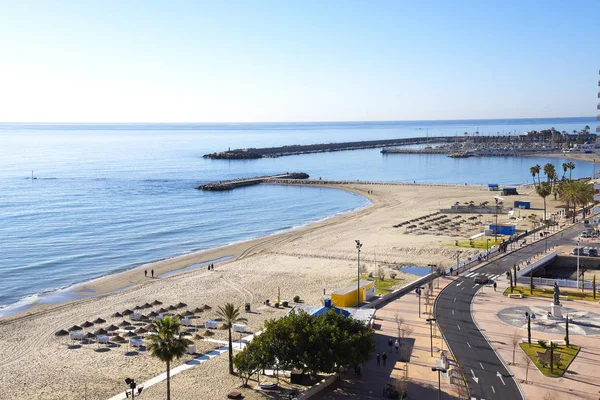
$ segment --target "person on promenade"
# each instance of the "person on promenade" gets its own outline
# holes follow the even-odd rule
[[[394,345],[397,353],[398,353],[399,347],[399,343],[398,339],[396,339]]]
[[[496,291],[497,287],[497,283],[495,281],[493,284],[494,291]]]
[[[152,268],[151,273],[151,277],[154,278],[154,271]]]
[[[386,362],[388,357],[386,353],[384,351],[382,357],[383,362],[383,366],[386,366]]]
[[[380,362],[381,358],[380,352],[379,354],[378,352],[376,358],[377,366],[380,366]]]
[[[392,352],[393,344],[393,340],[390,338],[388,342],[388,345],[390,349],[390,353]]]
[[[144,271],[145,277],[147,277],[147,270]]]

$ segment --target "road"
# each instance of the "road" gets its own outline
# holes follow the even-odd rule
[[[473,280],[473,274],[467,272],[445,288],[436,299],[435,308],[435,316],[447,343],[466,378],[472,400],[515,399],[524,399],[516,382],[478,328],[475,323],[471,314],[471,304],[475,295],[481,288],[482,284],[475,284]],[[542,240],[517,250],[502,257],[477,270],[477,273],[487,274],[490,279],[506,279],[505,274],[516,263],[531,258],[545,250],[546,243]],[[548,248],[558,245],[575,243],[577,237],[583,229],[582,224],[577,224],[547,239]]]

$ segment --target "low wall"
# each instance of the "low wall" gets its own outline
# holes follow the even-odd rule
[[[335,374],[325,378],[307,390],[302,392],[297,398],[298,400],[303,399],[307,399],[315,395],[331,385],[339,378],[339,374],[335,372]]]

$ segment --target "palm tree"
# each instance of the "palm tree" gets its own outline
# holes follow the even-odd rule
[[[546,197],[550,195],[552,192],[552,186],[550,182],[541,182],[536,188],[536,192],[539,196],[543,198],[544,204],[544,223],[547,219],[546,218]]]
[[[539,180],[539,175],[541,168],[539,165],[536,165],[530,168],[530,172],[532,176],[534,185],[536,184],[535,181],[535,176],[538,175],[538,182]]]
[[[572,170],[575,169],[575,165],[574,162],[568,162],[567,165],[568,163],[569,172],[570,176],[569,174],[569,179],[572,179]]]
[[[235,306],[231,303],[226,303],[224,307],[219,305],[217,315],[224,320],[224,326],[228,329],[229,337],[229,373],[233,375],[234,374],[233,363],[232,335],[231,331],[233,324],[240,322],[247,322],[247,318],[240,317],[240,308]]]
[[[174,358],[178,359],[186,354],[187,348],[192,342],[181,335],[180,331],[181,325],[178,318],[174,318],[167,316],[162,319],[155,319],[152,324],[154,333],[147,336],[147,339],[151,342],[148,347],[152,356],[157,358],[166,363],[167,375],[167,400],[170,400],[170,365]]]
[[[544,173],[547,177],[547,179],[548,183],[552,182],[555,180],[556,174],[555,166],[553,164],[549,163],[548,163],[543,166]]]
[[[563,173],[562,180],[564,180],[566,173],[567,169],[569,169],[569,164],[565,162],[566,163],[562,163]]]
[[[575,222],[576,210],[577,205],[586,206],[593,201],[594,194],[594,190],[592,185],[585,181],[575,181],[569,180],[561,183],[561,191],[560,200],[565,202],[568,208],[573,207],[573,222]]]

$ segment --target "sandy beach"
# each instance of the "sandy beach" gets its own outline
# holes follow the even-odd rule
[[[144,352],[127,355],[127,346],[102,351],[95,345],[84,345],[80,348],[68,348],[65,338],[55,338],[55,331],[101,317],[108,321],[100,326],[121,322],[122,318],[110,318],[111,314],[158,299],[165,305],[185,302],[191,309],[208,303],[213,309],[204,313],[202,320],[214,315],[217,307],[227,302],[238,304],[251,303],[252,313],[246,313],[249,331],[259,331],[264,319],[281,317],[287,311],[264,305],[265,299],[276,300],[279,288],[282,300],[291,300],[296,294],[308,304],[320,304],[324,285],[328,293],[351,283],[356,273],[356,252],[354,240],[359,238],[363,244],[361,259],[370,271],[375,271],[376,265],[384,267],[388,274],[395,266],[436,264],[448,267],[456,262],[456,247],[451,246],[455,240],[468,238],[467,230],[456,237],[449,232],[434,234],[407,233],[404,228],[393,228],[394,224],[436,212],[457,202],[492,202],[497,192],[489,192],[482,186],[354,184],[338,186],[369,197],[373,204],[369,207],[276,235],[162,261],[94,281],[76,288],[79,293],[97,293],[92,297],[55,305],[36,306],[0,320],[0,355],[3,361],[0,376],[0,399],[68,399],[83,398],[85,393],[87,399],[106,399],[125,390],[123,378],[130,377],[142,382],[164,372],[164,364]],[[226,393],[240,386],[240,379],[227,375],[226,356],[221,356],[174,377],[172,381],[172,396],[177,399],[224,398]],[[519,187],[520,196],[506,198],[506,205],[511,207],[513,199],[532,201],[532,209],[525,214],[543,215],[542,202],[530,186]],[[154,269],[156,276],[195,264],[222,258],[233,257],[217,264],[212,272],[202,267],[160,278],[146,278],[143,271]],[[161,383],[144,390],[144,399],[164,398],[165,384]],[[399,273],[398,287],[413,280],[417,276]],[[198,342],[199,349],[205,352],[220,345],[213,342]],[[259,393],[245,389],[246,398],[265,398]],[[227,332],[218,329],[212,339],[224,340]],[[464,257],[476,254],[477,249],[462,248]],[[491,214],[482,217],[483,225],[491,221]],[[174,364],[180,364],[193,358],[188,355]],[[558,202],[548,201],[550,211]],[[509,216],[503,215],[498,221],[506,221]],[[528,229],[521,223],[519,229]]]

